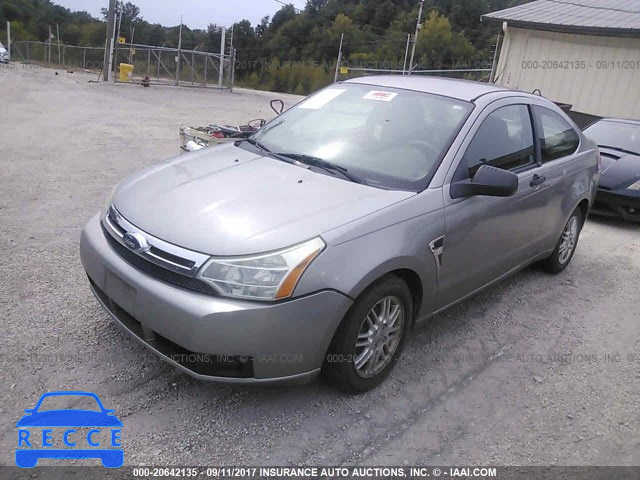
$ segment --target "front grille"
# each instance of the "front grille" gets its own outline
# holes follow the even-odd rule
[[[155,332],[150,337],[149,331],[145,332],[141,323],[114,302],[89,278],[93,290],[101,302],[118,321],[122,325],[132,334],[157,351],[164,357],[173,361],[190,371],[200,375],[215,377],[238,378],[254,378],[253,357],[211,354],[193,352],[178,345]]]
[[[102,226],[103,233],[108,242],[118,255],[122,257],[129,264],[141,271],[160,280],[175,286],[200,293],[210,295],[217,296],[217,293],[213,287],[198,279],[188,277],[171,271],[154,264],[134,253],[128,249],[119,242]]]

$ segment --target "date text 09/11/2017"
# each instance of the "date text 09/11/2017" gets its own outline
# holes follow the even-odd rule
[[[524,70],[534,70],[538,69],[545,70],[580,70],[593,69],[604,70],[608,69],[631,70],[640,70],[640,60],[597,60],[593,62],[584,60],[523,60],[520,67]]]

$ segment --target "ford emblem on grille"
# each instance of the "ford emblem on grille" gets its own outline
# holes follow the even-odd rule
[[[126,246],[135,252],[143,252],[149,250],[150,247],[146,239],[142,234],[138,233],[132,233],[128,232],[123,235],[123,240]]]

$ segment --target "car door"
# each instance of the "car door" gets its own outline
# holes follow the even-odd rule
[[[545,199],[541,192],[539,176],[539,146],[534,140],[532,116],[530,106],[525,103],[514,104],[513,99],[503,99],[488,106],[478,118],[458,153],[459,160],[454,160],[443,190],[446,222],[446,232],[443,242],[439,283],[438,307],[442,308],[474,292],[488,283],[529,260],[538,250],[541,240],[541,224],[544,220]],[[471,178],[483,163],[514,172],[519,176],[518,191],[511,197],[474,196],[452,199],[450,193],[451,183]]]

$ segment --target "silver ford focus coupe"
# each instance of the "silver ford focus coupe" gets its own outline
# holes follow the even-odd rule
[[[362,78],[334,84],[311,96],[279,116],[248,139],[184,155],[150,167],[124,180],[114,190],[102,212],[89,221],[81,236],[81,258],[95,296],[116,322],[159,356],[198,379],[238,383],[301,383],[324,373],[329,380],[352,393],[375,388],[392,370],[414,325],[536,261],[553,274],[568,266],[597,190],[600,158],[596,147],[555,104],[541,97],[480,83],[438,78],[385,76]]]

